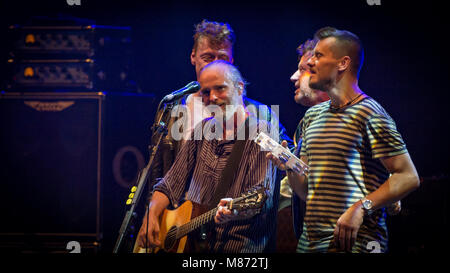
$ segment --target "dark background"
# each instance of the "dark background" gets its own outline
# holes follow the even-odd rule
[[[380,102],[393,117],[408,146],[411,155],[421,176],[430,176],[443,173],[448,174],[448,157],[449,145],[444,132],[449,123],[447,119],[448,85],[448,56],[444,41],[447,34],[443,4],[431,1],[381,1],[381,5],[368,5],[366,0],[340,1],[265,1],[139,1],[135,0],[121,1],[82,1],[80,6],[69,6],[65,0],[41,1],[18,1],[2,1],[0,17],[3,31],[9,25],[27,23],[32,16],[66,17],[70,16],[93,20],[100,25],[130,26],[132,31],[135,77],[142,93],[154,93],[158,99],[172,90],[179,89],[196,77],[189,58],[192,47],[192,37],[195,24],[205,19],[230,23],[236,35],[234,54],[235,63],[250,84],[247,91],[249,97],[269,105],[280,105],[280,119],[291,135],[306,109],[293,101],[294,86],[288,79],[297,68],[296,47],[315,33],[320,27],[331,26],[352,31],[360,37],[365,47],[365,61],[360,78],[360,88]]]
[[[360,37],[365,47],[365,59],[359,82],[361,89],[380,103],[394,119],[407,145],[408,150],[425,185],[433,183],[434,191],[423,191],[419,203],[428,204],[427,210],[438,211],[436,218],[445,219],[447,190],[436,206],[431,204],[436,193],[442,194],[442,184],[447,184],[449,171],[448,110],[449,93],[448,82],[448,50],[447,46],[448,26],[443,2],[431,1],[391,1],[381,0],[381,5],[368,5],[366,0],[338,1],[287,1],[283,0],[271,1],[161,1],[93,1],[81,0],[81,6],[69,6],[65,0],[43,1],[23,1],[17,0],[0,3],[0,21],[3,32],[12,24],[25,24],[34,16],[65,17],[70,16],[93,20],[99,25],[128,26],[132,28],[133,57],[135,77],[141,93],[154,94],[157,99],[195,79],[195,73],[189,58],[192,49],[194,25],[204,19],[229,23],[235,32],[234,61],[250,85],[247,89],[248,97],[269,105],[280,105],[280,120],[291,136],[306,109],[293,101],[295,86],[288,80],[297,68],[297,58],[296,47],[314,34],[317,29],[326,26],[331,26],[352,31]],[[4,54],[7,41],[1,40],[2,64],[7,60]],[[123,107],[120,113],[126,118],[127,108]],[[438,229],[441,224],[430,225]]]

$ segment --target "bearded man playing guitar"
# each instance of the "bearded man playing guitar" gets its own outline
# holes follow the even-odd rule
[[[160,219],[180,218],[169,214],[167,208],[177,208],[183,198],[194,205],[192,213],[187,209],[190,218],[210,209],[208,213],[196,218],[191,222],[202,223],[215,219],[207,228],[199,228],[187,236],[189,238],[185,252],[206,252],[247,253],[270,252],[275,250],[276,215],[278,206],[278,199],[279,185],[275,182],[276,170],[271,161],[266,158],[266,154],[253,140],[257,128],[266,128],[272,137],[278,133],[270,129],[270,124],[257,118],[246,109],[243,102],[245,83],[237,68],[225,61],[214,61],[203,68],[199,77],[200,89],[204,105],[211,106],[208,110],[215,115],[206,119],[196,127],[190,139],[185,142],[172,167],[161,181],[154,186],[154,191],[136,243],[139,247],[147,247],[182,252],[184,247],[175,249],[167,246],[169,237],[176,239],[191,231],[184,232],[189,223],[170,231],[170,226],[162,226]],[[255,194],[244,194],[258,186],[264,189],[264,196],[258,195],[257,199],[251,199]],[[195,243],[203,240],[204,248],[200,248]],[[224,176],[228,178],[229,184],[224,183]],[[242,131],[246,138],[240,138]],[[224,195],[216,194],[223,191]],[[236,202],[242,205],[232,205]]]

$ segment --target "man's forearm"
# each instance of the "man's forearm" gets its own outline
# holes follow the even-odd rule
[[[374,210],[385,207],[397,201],[402,199],[419,186],[419,180],[417,176],[411,173],[395,173],[390,176],[388,180],[384,183],[375,191],[366,196],[366,198],[372,201],[373,207]]]
[[[170,203],[170,202],[167,196],[164,194],[158,191],[155,191],[152,196],[149,206],[149,213],[150,213],[156,216],[159,216],[162,212]]]
[[[304,175],[300,175],[297,173],[293,171],[287,171],[288,181],[294,193],[298,195],[303,201],[306,201],[307,194],[308,190],[307,183],[307,177]]]
[[[414,165],[408,153],[380,159],[383,164],[392,175],[376,190],[368,195],[366,198],[372,201],[373,209],[379,209],[397,201],[403,198],[412,191],[419,187],[420,183],[418,175]]]

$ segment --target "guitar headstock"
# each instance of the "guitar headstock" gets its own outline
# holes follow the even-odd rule
[[[247,192],[242,194],[240,197],[233,199],[229,204],[227,209],[241,211],[243,210],[254,209],[261,209],[263,206],[268,196],[267,191],[267,189],[261,186],[258,186]]]

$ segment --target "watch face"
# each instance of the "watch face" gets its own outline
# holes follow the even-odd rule
[[[372,201],[367,199],[366,198],[363,202],[363,207],[366,209],[370,210],[372,207]]]

